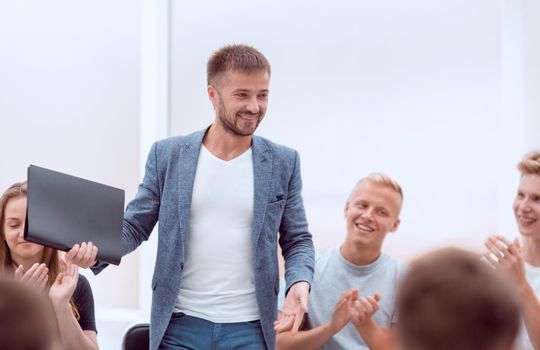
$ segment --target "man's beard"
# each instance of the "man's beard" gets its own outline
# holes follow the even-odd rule
[[[221,124],[226,131],[236,136],[240,136],[244,137],[253,135],[259,124],[261,120],[260,113],[257,113],[258,117],[257,118],[256,123],[254,128],[250,128],[247,130],[241,128],[235,123],[239,117],[235,114],[229,118],[227,118],[227,114],[225,109],[223,105],[220,105],[218,112],[218,118]],[[253,115],[252,113],[246,112],[239,112],[238,113],[249,114]]]

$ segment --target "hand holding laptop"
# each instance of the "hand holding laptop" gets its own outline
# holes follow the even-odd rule
[[[75,244],[66,254],[65,258],[67,262],[77,265],[82,268],[87,268],[95,264],[98,251],[98,247],[91,242],[84,242],[80,244]]]

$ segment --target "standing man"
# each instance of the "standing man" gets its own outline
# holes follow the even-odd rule
[[[309,286],[313,277],[314,249],[303,206],[299,156],[296,151],[253,134],[265,115],[269,96],[270,65],[264,55],[252,47],[232,44],[217,51],[210,57],[207,65],[208,95],[215,111],[215,121],[209,128],[186,136],[173,137],[154,143],[147,160],[144,178],[136,196],[129,204],[125,213],[122,238],[124,254],[131,252],[150,236],[155,224],[159,221],[159,239],[156,264],[152,282],[153,293],[150,334],[150,349],[275,349],[273,322],[277,316],[277,296],[279,288],[277,245],[278,236],[285,262],[285,275],[288,293],[284,311],[300,321],[307,309]],[[106,266],[99,263],[93,268],[96,273]]]

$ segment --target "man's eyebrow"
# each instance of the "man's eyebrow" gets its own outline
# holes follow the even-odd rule
[[[248,89],[243,88],[239,88],[232,91],[235,92],[250,92],[250,90]],[[262,89],[264,90],[259,90],[258,93],[264,92],[267,93],[269,92],[269,89]]]

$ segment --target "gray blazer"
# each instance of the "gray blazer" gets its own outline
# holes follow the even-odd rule
[[[136,249],[143,241],[147,240],[157,222],[159,231],[157,258],[151,286],[153,292],[151,312],[150,350],[157,349],[169,323],[180,288],[185,254],[185,241],[189,233],[191,198],[199,154],[205,129],[186,136],[173,137],[154,143],[147,160],[144,178],[134,199],[128,204],[124,217],[122,241],[124,255]],[[272,323],[277,317],[277,298],[279,287],[277,248],[278,233],[286,268],[285,276],[287,290],[294,282],[303,281],[312,282],[314,267],[314,249],[305,214],[301,193],[302,185],[298,152],[254,135],[252,145],[254,176],[253,252],[256,294],[264,337],[268,349],[275,349],[275,334]],[[107,264],[98,262],[93,271],[98,274]]]

